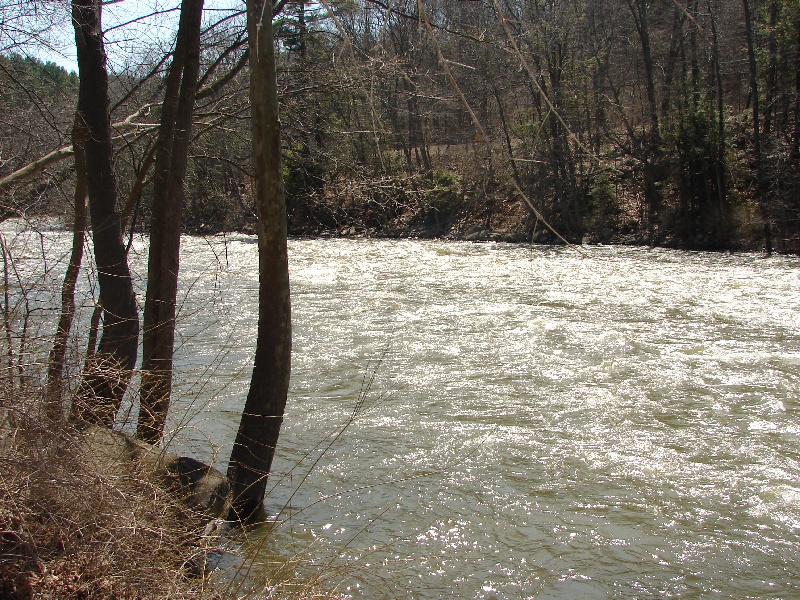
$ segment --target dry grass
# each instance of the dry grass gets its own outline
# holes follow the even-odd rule
[[[45,424],[30,412],[6,409],[0,431],[0,597],[12,599],[43,598],[213,598],[208,580],[200,575],[205,550],[201,547],[202,522],[182,506],[153,477],[138,471],[133,462],[110,473],[108,460],[94,460],[82,444],[79,433],[68,425]]]
[[[228,541],[203,538],[205,517],[189,508],[164,483],[163,475],[145,471],[142,463],[110,458],[114,454],[92,445],[81,430],[67,423],[48,423],[41,417],[36,393],[15,394],[15,407],[9,408],[7,399],[0,400],[0,599],[175,599],[186,600],[261,599],[302,600],[342,598],[330,589],[338,574],[333,568],[309,574],[307,561],[300,555],[282,560],[280,569],[264,569],[255,556],[231,568],[234,572],[207,573],[204,569],[207,556],[220,542],[233,549],[250,535],[246,530]]]

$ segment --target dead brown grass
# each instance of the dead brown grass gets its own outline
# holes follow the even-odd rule
[[[57,425],[43,422],[38,416],[18,407],[5,409],[0,429],[0,597],[11,599],[48,598],[98,598],[131,599],[164,598],[197,599],[213,597],[208,580],[201,576],[204,555],[201,521],[181,505],[152,477],[142,472],[132,463],[109,472],[108,460],[94,460],[82,445],[79,432],[67,424]]]
[[[261,569],[255,555],[228,572],[208,573],[205,568],[207,556],[223,543],[229,552],[238,542],[203,537],[208,518],[184,504],[162,475],[153,471],[154,462],[121,459],[119,449],[100,446],[95,436],[87,436],[85,427],[49,422],[42,415],[41,392],[15,389],[12,407],[0,376],[0,600],[58,599],[173,600],[273,599],[290,600],[328,600],[342,597],[331,589],[331,583],[339,578],[333,569],[309,575],[301,555],[282,560],[280,569]]]

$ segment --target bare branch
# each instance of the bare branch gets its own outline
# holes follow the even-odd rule
[[[0,193],[9,188],[13,184],[31,177],[39,173],[51,165],[73,155],[74,153],[73,146],[69,145],[49,153],[43,157],[30,163],[11,174],[0,180]]]

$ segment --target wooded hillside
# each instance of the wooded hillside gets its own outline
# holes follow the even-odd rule
[[[565,0],[376,0],[303,2],[277,1],[274,21],[284,135],[283,152],[290,234],[339,234],[444,236],[502,240],[636,242],[695,248],[765,248],[787,253],[800,251],[800,4],[795,0]],[[184,218],[185,231],[254,230],[244,15],[205,16]],[[58,67],[22,56],[24,48],[5,55],[0,63],[3,162],[2,177],[53,151],[68,146],[77,80]],[[139,54],[149,58],[113,74],[111,85],[120,202],[129,202],[133,228],[148,228],[152,191],[149,180],[168,57],[150,47]],[[25,185],[4,188],[3,214],[69,213],[70,164],[55,162]]]

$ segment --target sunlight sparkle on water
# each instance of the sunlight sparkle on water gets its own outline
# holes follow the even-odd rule
[[[356,577],[343,583],[353,597],[462,598],[580,598],[688,596],[795,597],[800,583],[800,462],[796,459],[800,432],[800,285],[800,262],[795,258],[690,253],[636,248],[535,248],[498,244],[357,240],[298,240],[290,243],[294,320],[294,360],[291,393],[267,509],[275,515],[293,493],[291,518],[273,530],[265,546],[275,553],[307,553],[316,564],[331,564]],[[176,401],[171,421],[182,426],[178,449],[204,460],[223,461],[229,452],[251,369],[256,316],[256,243],[245,235],[222,238],[184,238],[175,385],[187,394]],[[8,232],[7,239],[27,259],[18,266],[55,290],[64,270],[35,262],[44,242],[50,256],[65,256],[69,234]],[[323,454],[307,452],[348,423],[360,396],[368,405]],[[146,242],[136,240],[133,272],[145,273]],[[31,296],[36,308],[59,304],[52,294]],[[79,319],[88,319],[84,278]],[[49,333],[49,321],[31,325]]]

